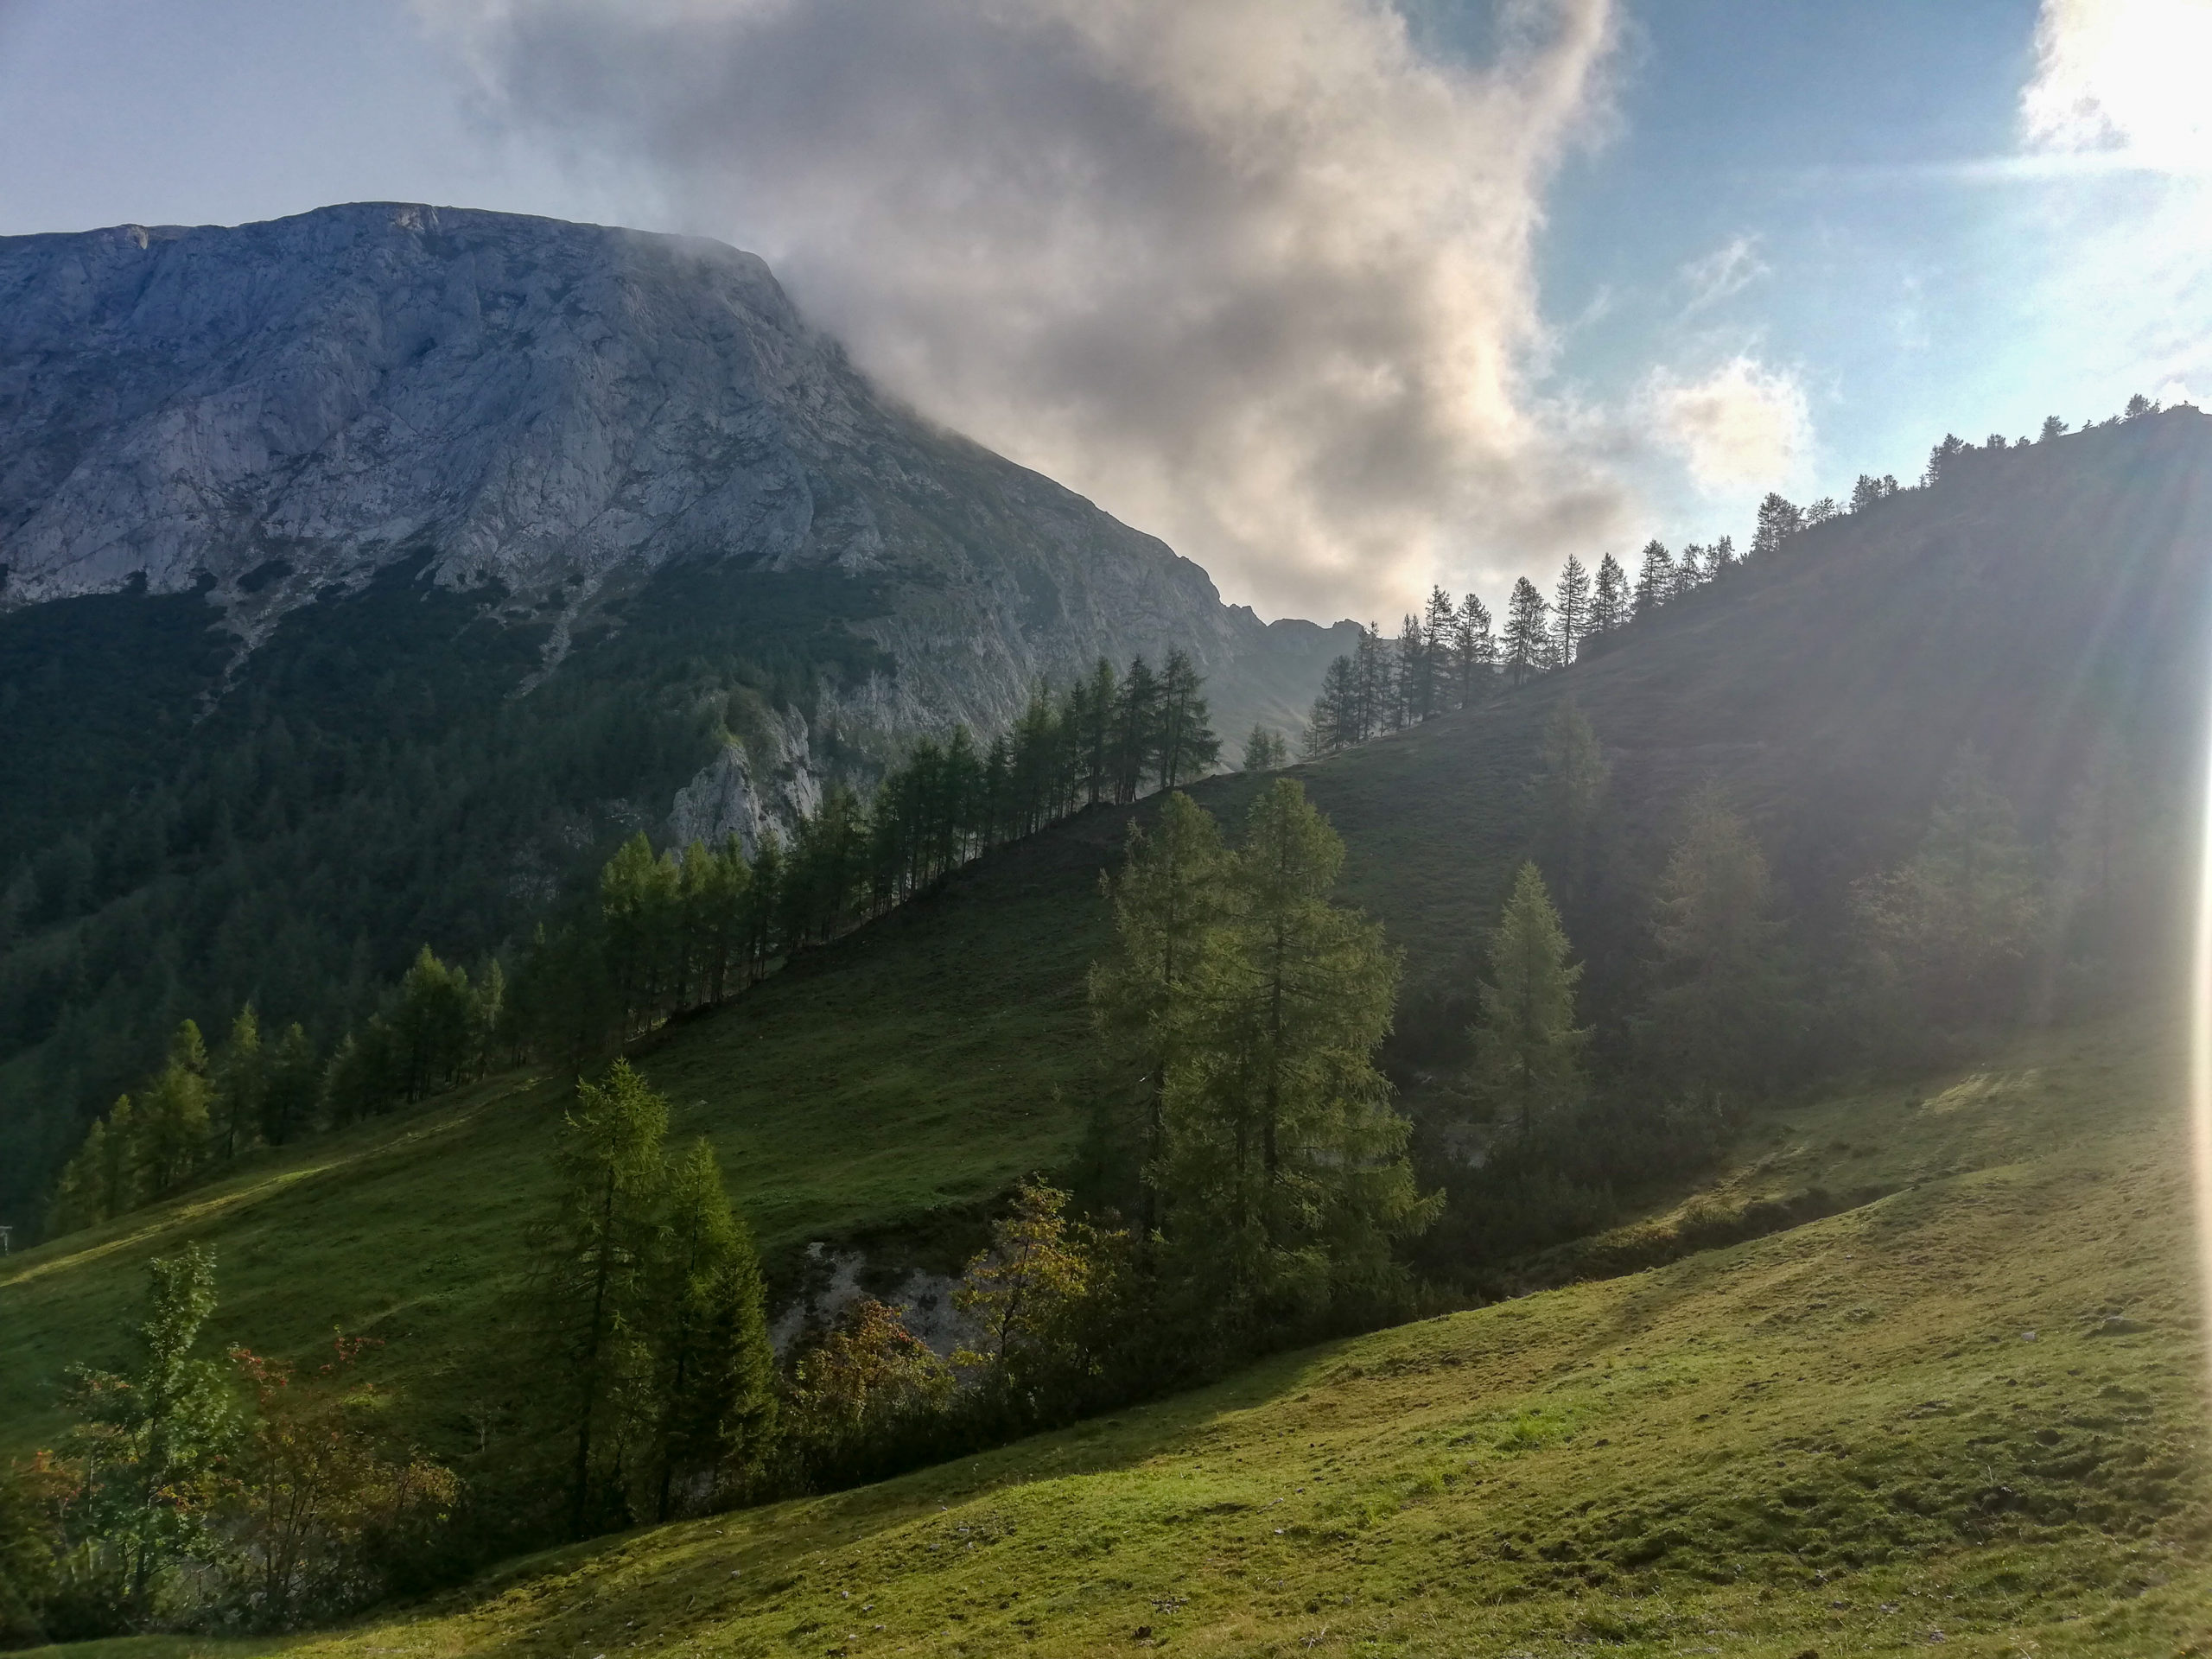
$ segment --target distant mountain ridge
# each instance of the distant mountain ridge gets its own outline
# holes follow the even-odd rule
[[[113,1098],[184,1015],[217,1022],[249,996],[266,1018],[331,1032],[359,1015],[423,943],[471,961],[515,940],[620,838],[760,840],[790,830],[838,781],[865,787],[918,741],[965,725],[988,745],[1046,683],[1182,650],[1203,675],[1229,757],[1255,722],[1293,731],[1353,626],[1274,622],[1224,603],[1204,569],[1074,493],[887,400],[797,311],[760,259],[716,243],[507,214],[362,203],[238,228],[139,227],[0,239],[0,1209],[28,1198],[84,1109]]]
[[[204,590],[224,629],[245,648],[316,597],[359,592],[379,570],[419,559],[424,581],[477,595],[497,620],[537,632],[544,667],[651,573],[683,560],[749,572],[818,571],[879,578],[887,602],[848,625],[884,651],[893,671],[833,688],[830,715],[871,737],[1007,721],[1045,676],[1065,680],[1095,659],[1185,649],[1211,678],[1225,720],[1291,725],[1338,640],[1310,624],[1263,625],[1248,608],[1226,607],[1201,569],[1052,482],[931,425],[881,397],[793,307],[761,260],[717,243],[513,215],[403,204],[357,204],[238,228],[134,226],[0,241],[0,609],[118,590],[140,582],[152,595]]]

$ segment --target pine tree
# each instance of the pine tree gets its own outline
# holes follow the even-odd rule
[[[650,1385],[656,1255],[666,1213],[666,1176],[662,1149],[668,1118],[667,1103],[620,1059],[600,1084],[579,1081],[576,1104],[563,1118],[554,1154],[559,1181],[556,1213],[542,1236],[540,1275],[551,1363],[549,1373],[560,1392],[563,1425],[573,1441],[569,1494],[571,1530],[582,1537],[608,1505],[613,1471],[622,1470]]]
[[[1604,555],[1595,577],[1591,603],[1588,632],[1592,636],[1604,636],[1624,626],[1630,618],[1630,594],[1625,571],[1610,552]]]
[[[1778,957],[1779,925],[1773,919],[1773,883],[1758,843],[1716,787],[1707,786],[1691,799],[1685,830],[1674,847],[1659,885],[1654,914],[1655,985],[1643,1027],[1662,1073],[1678,1085],[1707,1094],[1740,1093],[1763,1081],[1774,1064],[1783,988]]]
[[[1478,983],[1478,1017],[1474,1029],[1478,1088],[1501,1109],[1517,1118],[1523,1135],[1531,1132],[1539,1116],[1572,1103],[1581,1088],[1580,1057],[1589,1033],[1574,1026],[1574,992],[1583,969],[1568,962],[1569,944],[1536,866],[1531,861],[1522,867],[1488,946],[1488,976]]]
[[[1419,617],[1409,613],[1402,617],[1401,633],[1396,643],[1395,680],[1396,693],[1389,722],[1395,729],[1427,719],[1433,709],[1434,695],[1427,645]]]
[[[1577,556],[1568,554],[1555,588],[1553,624],[1555,636],[1554,659],[1562,666],[1572,664],[1586,634],[1592,631],[1592,580]]]
[[[1391,1241],[1427,1225],[1437,1205],[1418,1197],[1404,1154],[1409,1127],[1394,1110],[1372,1055],[1389,1027],[1399,968],[1377,925],[1329,902],[1344,846],[1292,779],[1281,779],[1255,800],[1231,871],[1230,916],[1206,933],[1193,988],[1173,1016],[1183,1030],[1166,1065],[1165,1150],[1147,1173],[1164,1198],[1172,1262],[1186,1283],[1201,1288],[1211,1317],[1230,1325],[1262,1309],[1294,1318],[1359,1302],[1371,1307],[1402,1287],[1390,1255]]]
[[[1738,569],[1740,563],[1733,547],[1732,537],[1724,535],[1709,550],[1707,580],[1718,580]]]
[[[1544,671],[1550,660],[1550,636],[1546,617],[1550,607],[1529,578],[1519,577],[1510,595],[1503,644],[1505,671],[1510,683],[1516,687]]]
[[[1655,538],[1643,549],[1641,566],[1633,593],[1633,617],[1639,620],[1651,614],[1673,594],[1675,564],[1672,555],[1663,544]]]
[[[1106,885],[1115,920],[1115,948],[1089,971],[1087,989],[1094,1020],[1111,1046],[1123,1055],[1141,1079],[1144,1103],[1140,1158],[1148,1169],[1161,1154],[1166,1080],[1180,1051],[1186,1004],[1203,942],[1224,913],[1225,859],[1215,819],[1179,791],[1168,794],[1152,832],[1134,823],[1129,827],[1123,869],[1118,880]],[[1144,1188],[1141,1236],[1148,1237],[1155,1223],[1153,1185]]]
[[[711,1145],[702,1137],[670,1169],[654,1283],[653,1388],[657,1442],[655,1515],[664,1522],[675,1511],[679,1481],[715,1488],[747,1480],[761,1465],[774,1427],[774,1357],[766,1319],[764,1281],[752,1235],[730,1205]]]

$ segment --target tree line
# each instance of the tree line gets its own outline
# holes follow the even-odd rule
[[[1496,632],[1491,607],[1471,592],[1458,601],[1437,585],[1420,612],[1406,613],[1394,639],[1370,622],[1352,652],[1332,660],[1304,730],[1303,752],[1316,758],[1479,702],[1572,664],[1611,636],[1702,588],[1781,554],[1793,538],[1838,518],[1870,512],[1901,493],[1897,477],[1861,474],[1845,504],[1826,496],[1802,506],[1770,491],[1758,506],[1752,537],[1740,555],[1730,536],[1673,550],[1656,537],[1641,549],[1633,574],[1609,551],[1592,571],[1576,554],[1568,555],[1548,596],[1526,575],[1515,582]],[[1991,455],[2020,452],[2065,435],[2069,426],[2054,415],[2044,421],[2037,441],[1992,435],[1980,448],[1950,434],[1933,447],[1918,485],[1929,489]],[[2107,426],[2157,413],[2158,405],[2138,393]]]
[[[1040,689],[1009,731],[981,747],[962,726],[943,741],[925,739],[883,777],[865,806],[852,788],[835,785],[785,842],[769,836],[749,858],[740,841],[656,851],[642,832],[619,847],[588,887],[540,923],[519,953],[512,986],[496,955],[471,972],[423,947],[399,982],[325,1054],[296,1022],[264,1044],[255,1005],[245,1004],[213,1059],[194,1020],[178,1025],[162,1068],[97,1118],[59,1179],[46,1216],[48,1236],[97,1223],[166,1196],[261,1145],[280,1146],[308,1130],[360,1122],[533,1058],[581,1070],[674,1014],[721,1003],[756,982],[782,959],[902,904],[970,859],[1090,805],[1121,803],[1203,776],[1220,762],[1201,676],[1179,649],[1156,671],[1140,656],[1122,673],[1105,659],[1058,696]],[[1262,728],[1246,745],[1247,766],[1277,766],[1287,758],[1280,738]]]

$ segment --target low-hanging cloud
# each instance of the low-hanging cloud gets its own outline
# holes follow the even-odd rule
[[[1618,528],[1627,506],[1617,485],[1547,436],[1525,378],[1546,347],[1530,261],[1546,185],[1560,156],[1603,118],[1601,80],[1614,26],[1610,0],[1503,0],[1490,59],[1470,66],[1423,54],[1388,0],[416,0],[464,48],[507,119],[645,167],[692,226],[760,251],[866,368],[927,412],[1079,489],[1208,565],[1231,594],[1274,611],[1388,610],[1436,574],[1490,578]]]

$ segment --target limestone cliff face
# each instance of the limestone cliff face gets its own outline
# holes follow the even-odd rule
[[[1206,674],[1225,734],[1262,719],[1287,729],[1344,639],[1307,624],[1262,625],[1249,611],[1224,606],[1202,569],[1048,480],[930,425],[880,395],[794,308],[760,259],[718,244],[537,219],[409,205],[360,204],[241,228],[122,227],[79,234],[0,238],[0,609],[143,585],[153,594],[204,591],[212,620],[248,652],[303,603],[359,588],[385,567],[419,560],[423,580],[470,594],[498,619],[545,629],[544,674],[591,625],[620,626],[623,598],[655,571],[685,560],[747,573],[814,571],[874,582],[886,601],[851,626],[881,647],[892,669],[831,687],[817,715],[865,749],[962,721],[987,733],[1007,721],[1041,677],[1068,678],[1092,659],[1187,650]],[[677,816],[731,830],[795,808],[809,785],[761,788],[788,753],[698,779]]]

